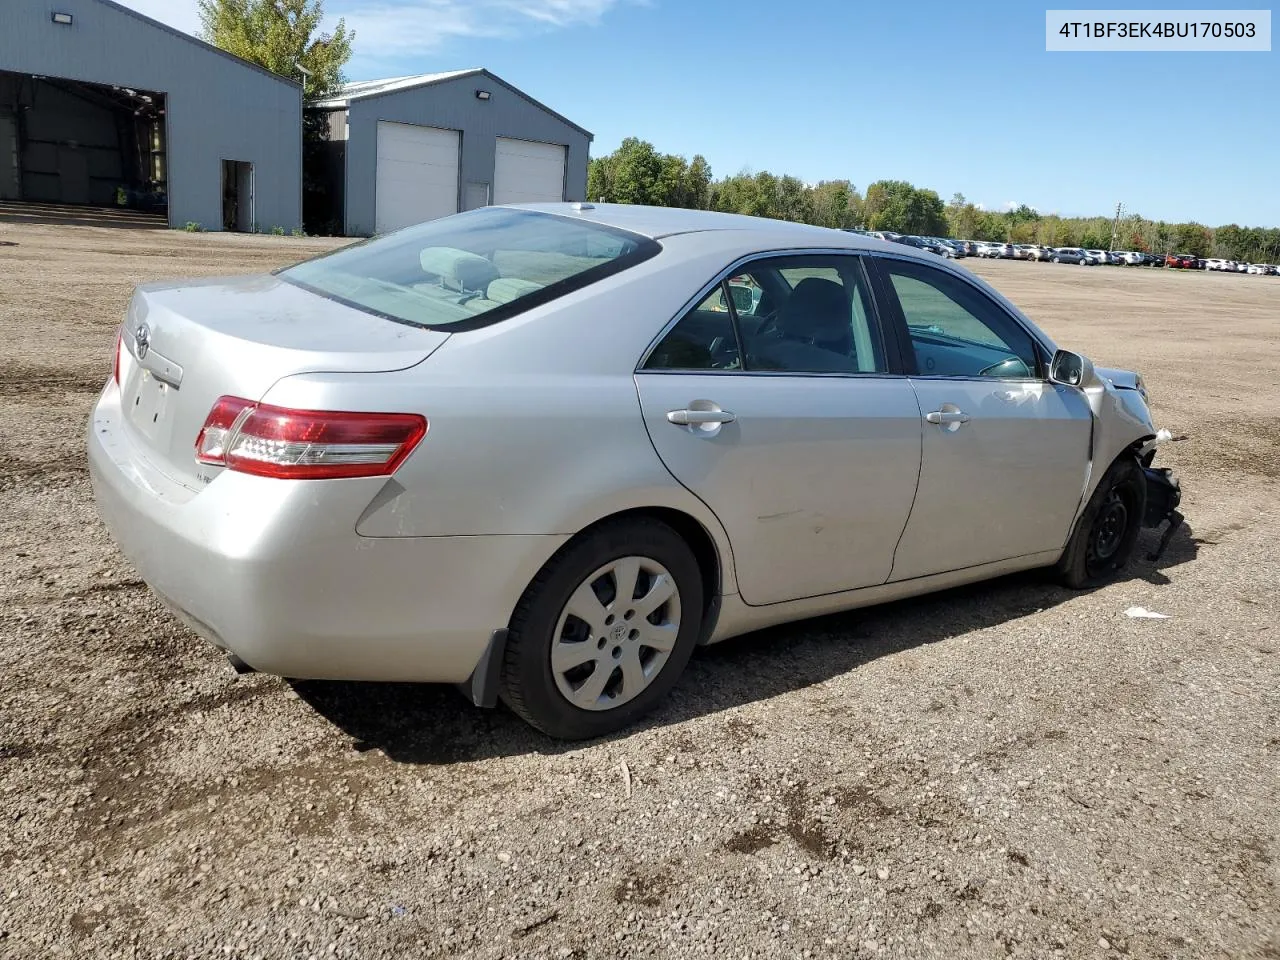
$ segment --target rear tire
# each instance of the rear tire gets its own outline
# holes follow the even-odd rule
[[[1140,465],[1131,455],[1125,454],[1110,467],[1099,484],[1081,516],[1055,571],[1062,584],[1075,590],[1099,586],[1114,578],[1128,563],[1136,546],[1146,507],[1146,481]]]
[[[543,569],[526,590],[512,616],[501,673],[500,696],[517,715],[542,732],[559,739],[574,740],[603,736],[628,726],[652,710],[670,692],[688,662],[700,634],[704,610],[702,578],[696,558],[684,539],[667,525],[652,518],[609,522],[570,544]]]

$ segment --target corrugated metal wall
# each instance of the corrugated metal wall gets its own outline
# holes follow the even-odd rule
[[[346,156],[346,234],[366,237],[374,232],[377,152],[377,121],[384,120],[461,130],[460,203],[469,183],[493,183],[497,137],[507,137],[567,145],[566,200],[585,200],[590,136],[526,99],[523,95],[492,77],[473,75],[357,101],[350,104]],[[474,96],[477,88],[491,91],[491,99],[482,102]]]
[[[254,164],[254,219],[260,229],[299,227],[301,220],[301,88],[136,15],[106,0],[0,0],[0,69],[126,87],[167,94],[167,165],[169,220],[176,227],[194,221],[213,231],[222,228],[221,163],[225,158]],[[72,26],[52,22],[53,11],[72,14]]]

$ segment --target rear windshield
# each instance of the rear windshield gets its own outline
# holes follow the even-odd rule
[[[656,241],[628,232],[567,217],[517,209],[491,207],[430,221],[347,247],[279,271],[277,276],[317,293],[389,319],[418,326],[457,330],[484,326],[549,301],[649,258],[660,249]]]

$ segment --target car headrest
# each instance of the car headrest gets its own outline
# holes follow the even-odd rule
[[[463,250],[449,247],[427,247],[420,252],[420,262],[422,269],[428,274],[439,277],[445,287],[461,292],[483,292],[491,281],[498,277],[497,268],[486,258]]]
[[[516,278],[498,278],[492,280],[488,286],[486,295],[487,299],[500,303],[506,303],[543,288],[541,285],[532,281]]]
[[[831,280],[815,277],[802,279],[779,310],[776,328],[785,336],[816,341],[835,341],[849,336],[851,327],[849,302],[841,285]]]

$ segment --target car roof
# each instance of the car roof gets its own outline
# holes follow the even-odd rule
[[[859,249],[892,249],[891,245],[877,238],[836,229],[754,216],[677,208],[625,204],[564,202],[560,203],[524,203],[503,205],[512,208],[572,217],[624,230],[655,239],[680,234],[713,231],[747,231],[760,240],[776,239],[792,244],[799,242],[820,246]]]

